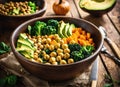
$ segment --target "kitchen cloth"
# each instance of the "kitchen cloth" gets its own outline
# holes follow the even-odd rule
[[[26,87],[89,87],[90,85],[89,77],[90,71],[90,69],[89,69],[84,73],[74,79],[69,80],[61,82],[55,83],[54,81],[54,83],[46,81],[32,75],[25,70],[20,64],[15,57],[12,52],[8,54],[7,55],[7,56],[3,58],[0,59],[0,65],[4,66],[7,70],[8,71],[15,75],[16,75],[23,78],[22,81],[22,82],[25,86]]]

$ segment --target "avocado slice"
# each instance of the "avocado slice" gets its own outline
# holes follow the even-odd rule
[[[79,5],[80,7],[88,10],[103,10],[107,9],[111,7],[115,4],[116,0],[80,0]]]
[[[23,39],[18,39],[17,43],[18,41],[18,45],[16,46],[19,46],[19,43],[29,45],[27,46],[33,47],[33,44],[27,39],[21,40]]]
[[[68,23],[67,22],[63,30],[62,31],[63,35],[66,37],[68,37],[67,32],[69,30],[70,24]]]
[[[22,53],[21,54],[27,58],[33,58],[34,56],[34,52],[33,51],[29,52],[25,51],[26,50],[22,50],[18,52]]]
[[[16,50],[26,57],[29,58],[33,58],[35,49],[25,44],[21,44],[21,46],[16,48]],[[19,42],[18,41],[18,43],[19,43]]]
[[[62,38],[64,38],[65,37],[62,32],[66,25],[64,22],[65,21],[60,21],[60,26],[58,28],[58,35]]]
[[[23,50],[27,50],[32,51],[30,50],[35,51],[35,48],[22,43],[22,45],[20,42],[21,45],[15,49],[18,51]],[[19,43],[18,41],[17,43]]]
[[[19,38],[20,39],[24,39],[28,38],[26,34],[24,33],[20,33]]]
[[[74,27],[75,29],[75,25],[73,24],[71,24],[67,32],[67,35],[70,36],[72,35],[72,31]]]
[[[18,39],[25,40],[32,45],[35,43],[29,39],[28,38],[26,34],[24,33],[22,33],[20,34]]]

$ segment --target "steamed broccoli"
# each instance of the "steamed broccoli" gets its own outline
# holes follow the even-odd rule
[[[36,21],[34,25],[33,26],[33,27],[29,25],[28,28],[28,33],[33,36],[36,36],[34,35],[39,36],[37,35],[42,35],[41,30],[42,32],[42,30],[46,25],[46,23],[44,23],[46,22]]]
[[[33,2],[29,1],[28,4],[29,7],[30,5],[31,9],[31,13],[34,13],[36,10],[36,4]]]
[[[80,44],[74,43],[76,44],[68,44],[68,48],[69,48],[71,52],[74,51],[79,51],[81,48]]]
[[[71,54],[71,58],[73,58],[75,62],[80,60],[84,58],[84,53],[83,55],[82,51],[72,51]]]
[[[85,58],[91,55],[94,50],[94,46],[88,45],[90,46],[80,46],[80,45],[76,43],[74,44],[69,44],[68,46],[70,50],[71,59],[72,58],[73,58],[75,62]]]
[[[49,20],[48,20],[47,24],[50,26],[52,26],[56,28],[57,29],[59,25],[59,22],[57,20],[51,19]]]
[[[85,57],[87,57],[91,55],[94,50],[94,46],[88,45],[90,46],[83,46],[81,49],[81,50],[83,53]]]
[[[42,29],[41,33],[42,31],[42,35],[47,35],[56,34],[57,32],[56,28],[52,26],[48,26],[50,25],[46,26]]]

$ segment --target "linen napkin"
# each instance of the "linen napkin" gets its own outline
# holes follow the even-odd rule
[[[46,81],[36,77],[27,72],[20,64],[16,59],[12,52],[5,57],[0,59],[0,65],[4,66],[10,73],[11,71],[11,73],[23,78],[22,81],[23,84],[24,82],[25,87],[89,87],[90,85],[89,77],[90,71],[90,69],[89,69],[84,73],[74,79],[69,80],[61,82],[59,82],[55,83]]]

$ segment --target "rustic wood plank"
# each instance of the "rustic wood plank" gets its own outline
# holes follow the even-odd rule
[[[119,33],[120,35],[120,0],[117,0],[117,2],[115,6],[112,11],[108,13],[108,15],[114,25]]]
[[[68,1],[70,5],[70,12],[72,16],[72,17],[79,18],[80,18],[80,16],[77,9],[75,4],[74,1],[75,0],[68,0]]]
[[[104,81],[106,80],[105,75],[107,75],[107,73],[104,67],[103,62],[102,63],[100,56],[99,58],[99,62],[98,75],[97,87],[103,87],[104,86],[106,82]]]
[[[120,74],[119,76],[120,68],[119,69],[118,65],[116,65],[114,61],[110,58],[105,55],[106,54],[101,54],[102,59],[104,63],[107,68],[107,70],[112,78],[113,80],[118,81],[120,80]],[[107,48],[110,54],[115,56],[109,46],[109,44],[108,46],[106,42],[104,42],[105,47]],[[115,83],[114,84],[115,87],[119,87],[119,85]]]

